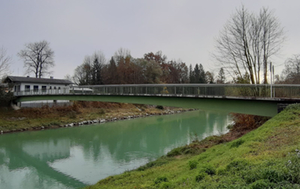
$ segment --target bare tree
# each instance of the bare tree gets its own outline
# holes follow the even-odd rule
[[[52,72],[48,70],[54,66],[54,62],[53,57],[54,59],[54,53],[49,46],[49,43],[46,41],[42,41],[40,42],[30,43],[25,45],[25,49],[20,51],[17,56],[21,57],[24,61],[24,65],[27,69],[26,73],[28,73],[28,74],[32,72],[34,73],[36,78],[40,78],[46,74],[50,74]]]
[[[216,47],[217,51],[213,54],[214,57],[229,74],[233,77],[242,77],[246,73],[249,75],[251,84],[257,84],[261,83],[261,75],[263,75],[263,82],[267,84],[267,65],[270,57],[274,55],[280,51],[283,42],[285,38],[283,29],[274,14],[266,8],[262,8],[259,14],[257,15],[250,13],[243,7],[237,11],[227,23],[221,32],[219,37],[216,42]]]
[[[289,83],[298,84],[300,83],[300,54],[296,54],[298,55],[293,55],[293,57],[292,58],[288,58],[285,62],[285,68],[282,72],[282,78],[283,78],[285,83]]]
[[[0,51],[0,79],[9,73],[10,63],[11,63],[11,59],[8,55],[7,57],[6,50],[3,48],[1,48]]]
[[[125,60],[127,57],[131,57],[131,53],[130,50],[124,48],[120,48],[115,52],[114,56],[114,60],[118,65],[120,61]]]
[[[207,71],[205,73],[205,79],[208,84],[213,84],[215,79],[214,77],[215,77],[213,72]]]

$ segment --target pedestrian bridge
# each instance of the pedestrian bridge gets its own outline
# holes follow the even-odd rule
[[[238,84],[132,84],[128,85],[90,85],[71,87],[67,87],[63,89],[55,90],[46,89],[38,90],[14,92],[16,98],[16,102],[50,100],[92,101],[115,102],[141,104],[147,104],[178,107],[193,108],[209,111],[221,111],[248,114],[264,116],[274,116],[288,104],[300,102],[300,85],[260,85]]]

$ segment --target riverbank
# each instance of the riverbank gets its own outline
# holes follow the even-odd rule
[[[51,107],[45,106],[41,108],[24,108],[19,110],[5,109],[0,109],[0,134],[16,132],[30,131],[48,129],[53,129],[63,127],[70,127],[93,124],[109,122],[113,121],[131,119],[156,115],[163,115],[179,113],[192,110],[193,109],[175,108],[171,107],[153,106],[132,104],[118,103],[92,102],[75,102],[70,106],[63,106]]]
[[[300,188],[300,105],[291,105],[258,128],[251,131],[241,137],[237,135],[235,140],[229,141],[235,138],[233,133],[239,134],[238,128],[234,131],[222,136],[213,136],[180,148],[176,148],[166,155],[135,170],[126,172],[120,175],[112,176],[100,181],[96,185],[85,187],[90,189],[97,188]]]

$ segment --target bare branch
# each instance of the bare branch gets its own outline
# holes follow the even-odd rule
[[[43,41],[39,42],[31,43],[25,45],[25,49],[20,51],[17,55],[22,58],[24,62],[24,67],[28,69],[27,70],[26,73],[31,74],[29,73],[34,73],[36,78],[40,78],[45,75],[49,74],[52,72],[48,70],[55,65],[54,62],[53,58],[54,56],[54,52],[50,49],[49,44],[47,41]]]
[[[9,68],[10,70],[11,59],[8,55],[7,57],[6,50],[3,48],[1,48],[0,51],[0,78],[1,78],[10,73],[10,71]]]
[[[280,24],[274,15],[266,8],[262,8],[259,15],[255,15],[250,13],[243,7],[237,10],[235,14],[231,18],[220,33],[220,37],[216,41],[216,47],[217,51],[212,55],[226,71],[237,77],[243,77],[245,73],[249,74],[250,82],[253,84],[259,84],[261,81],[261,75],[263,75],[263,82],[267,84],[267,65],[270,58],[272,56],[279,52],[282,44],[285,38],[283,28],[280,27]]]

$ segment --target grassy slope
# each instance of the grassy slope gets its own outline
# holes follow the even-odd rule
[[[100,181],[96,184],[87,188],[183,188],[300,188],[300,157],[300,151],[298,154],[295,150],[300,148],[300,105],[292,105],[285,110],[268,121],[263,125],[257,129],[250,132],[238,139],[230,142],[216,145],[208,149],[197,155],[184,155],[172,157],[163,157],[136,170],[126,172],[120,175],[112,176]]]

